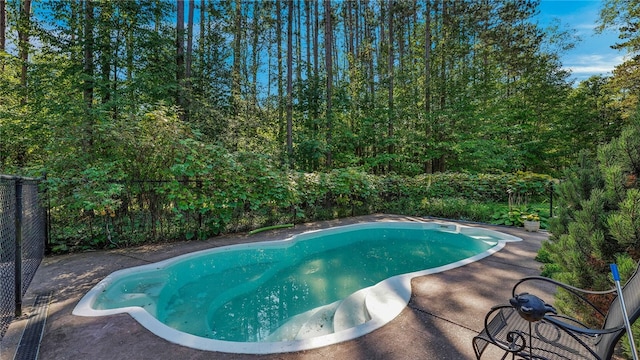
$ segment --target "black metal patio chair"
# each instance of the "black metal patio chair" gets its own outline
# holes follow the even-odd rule
[[[617,343],[626,331],[620,301],[615,289],[607,291],[587,291],[540,276],[522,278],[512,289],[513,298],[510,305],[501,305],[493,307],[485,317],[485,328],[472,340],[477,360],[481,357],[490,344],[498,346],[503,360],[509,356],[513,359],[610,359]],[[552,313],[548,307],[544,309],[538,318],[534,319],[529,318],[513,305],[517,300],[519,287],[526,282],[528,287],[533,281],[540,281],[563,289],[573,296],[577,296],[586,304],[602,315],[604,320],[600,328],[590,328],[579,321],[566,316]],[[640,315],[640,267],[622,288],[622,293],[631,325]],[[606,296],[612,294],[616,295],[605,313],[586,297]]]

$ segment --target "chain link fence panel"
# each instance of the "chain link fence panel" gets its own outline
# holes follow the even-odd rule
[[[46,244],[46,214],[39,191],[39,180],[34,179],[0,175],[0,318],[0,339],[1,339],[15,316],[21,312],[22,297],[25,293],[43,258]]]

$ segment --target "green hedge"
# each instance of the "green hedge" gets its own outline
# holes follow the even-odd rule
[[[511,202],[514,198],[534,201],[547,198],[546,187],[550,180],[548,176],[530,173],[496,174],[443,173],[411,177],[396,175],[372,175],[360,168],[343,168],[324,173],[305,173],[283,169],[282,163],[264,155],[252,153],[230,152],[225,147],[201,141],[199,135],[180,119],[175,109],[162,108],[131,118],[125,132],[108,131],[100,132],[101,151],[79,154],[79,158],[55,157],[43,169],[48,175],[45,185],[51,212],[53,247],[58,251],[127,246],[148,242],[182,239],[201,239],[227,232],[246,231],[267,226],[375,213],[389,213],[432,216],[477,220],[491,220],[482,204]]]
[[[246,231],[264,226],[320,220],[375,213],[388,213],[455,218],[481,221],[490,218],[491,209],[481,204],[500,202],[506,203],[513,194],[534,199],[546,199],[550,177],[534,173],[489,174],[442,173],[412,177],[393,175],[371,175],[357,168],[336,169],[327,173],[305,173],[280,170],[269,158],[247,154],[230,154],[218,147],[199,148],[197,152],[187,152],[171,167],[168,180],[150,181],[125,179],[117,180],[109,179],[109,170],[100,171],[92,168],[84,172],[82,180],[51,178],[47,180],[52,206],[52,232],[55,251],[127,246],[148,242],[198,238],[203,239],[225,232]]]

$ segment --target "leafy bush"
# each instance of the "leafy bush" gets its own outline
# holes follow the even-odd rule
[[[522,214],[524,212],[518,209],[514,209],[509,211],[504,212],[497,212],[493,214],[491,223],[496,225],[517,226],[523,226],[524,222]]]
[[[492,204],[461,198],[447,198],[445,199],[424,199],[421,204],[421,210],[420,214],[436,217],[473,221],[486,222],[493,210]]]
[[[50,178],[47,183],[52,200],[54,250],[61,251],[126,246],[145,242],[178,239],[202,239],[225,232],[244,231],[259,227],[292,222],[322,220],[380,212],[489,222],[498,204],[491,202],[496,198],[506,201],[509,176],[450,174],[423,175],[414,177],[371,175],[357,168],[336,169],[328,173],[305,173],[281,171],[269,157],[242,153],[230,154],[221,147],[206,145],[194,139],[182,139],[176,148],[174,162],[163,180],[143,181],[127,178],[117,166],[89,167],[78,174],[83,177],[70,179]],[[518,217],[514,221],[501,224],[515,224]]]
[[[442,173],[416,176],[386,175],[373,175],[357,167],[335,169],[325,173],[306,173],[283,169],[278,162],[268,156],[247,152],[231,153],[223,147],[204,142],[179,118],[175,109],[159,106],[142,114],[132,116],[126,124],[107,122],[96,125],[94,136],[104,144],[99,151],[83,154],[79,159],[59,159],[48,167],[49,176],[46,185],[51,202],[53,248],[60,251],[127,246],[148,242],[181,239],[202,239],[226,232],[243,231],[277,224],[329,219],[380,212],[484,221],[488,221],[497,202],[506,202],[511,193],[534,197],[544,196],[544,186],[550,180],[547,176],[529,173],[493,174]]]
[[[522,205],[518,207],[509,209],[501,209],[493,214],[490,222],[497,225],[516,226],[520,227],[524,226],[524,221],[540,221],[541,228],[548,228],[548,219],[547,214],[543,214],[538,210],[529,205]]]

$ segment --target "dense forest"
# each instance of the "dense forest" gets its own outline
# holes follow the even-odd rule
[[[543,28],[535,21],[539,1],[483,0],[457,1],[299,1],[167,1],[149,0],[129,1],[0,1],[1,50],[0,112],[2,139],[0,146],[0,172],[76,177],[86,172],[101,172],[115,179],[165,179],[187,149],[200,157],[207,152],[264,156],[280,166],[307,172],[356,167],[370,173],[414,175],[447,171],[496,173],[523,170],[555,174],[576,159],[577,152],[611,140],[636,109],[638,84],[635,58],[620,66],[613,77],[596,77],[574,85],[559,61],[559,55],[571,45],[572,34],[558,26]],[[623,10],[633,2],[613,0],[604,3],[602,26],[624,26]],[[627,39],[617,46],[635,51],[634,29],[627,28]]]
[[[563,177],[583,149],[594,160],[597,147],[616,139],[638,114],[638,67],[637,0],[606,0],[602,5],[600,28],[618,29],[621,42],[612,45],[628,55],[610,76],[597,76],[575,84],[559,60],[562,53],[574,45],[574,35],[560,24],[542,27],[537,20],[539,1],[481,0],[240,1],[180,0],[46,1],[0,0],[0,173],[47,177],[44,185],[53,222],[53,240],[61,249],[118,246],[153,240],[206,237],[223,232],[287,222],[306,221],[377,212],[388,212],[487,221],[495,203],[510,204],[549,197],[549,179]]]

